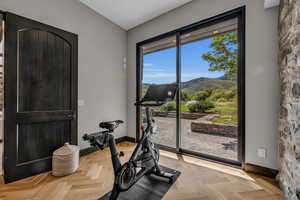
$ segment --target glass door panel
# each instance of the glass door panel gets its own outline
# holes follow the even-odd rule
[[[180,146],[182,149],[197,153],[234,161],[238,161],[238,81],[238,19],[232,19],[190,32],[181,35],[181,100],[180,104],[181,108],[181,128],[180,135],[181,139]]]
[[[141,47],[142,56],[141,57],[141,69],[141,96],[142,98],[150,84],[163,84],[174,83],[177,81],[177,77],[176,70],[177,72],[176,61],[177,54],[176,45],[176,38],[177,37],[173,36],[150,43]],[[152,136],[152,141],[160,145],[172,148],[176,148],[176,141],[177,121],[176,116],[177,109],[176,100],[162,106],[162,107],[153,109],[153,115],[156,122],[160,130],[158,134]],[[141,119],[140,118],[141,124],[145,123],[145,113],[142,108],[140,113]]]

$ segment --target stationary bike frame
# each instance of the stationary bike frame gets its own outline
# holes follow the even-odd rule
[[[142,129],[142,137],[141,139],[134,150],[130,158],[126,163],[134,164],[134,168],[135,166],[137,168],[141,166],[136,166],[134,163],[139,162],[138,158],[140,150],[141,151],[142,151],[142,147],[149,147],[154,144],[148,139],[150,134],[151,134],[152,122],[152,118],[150,112],[151,112],[149,108],[147,106],[146,108],[147,121],[147,125],[146,129]],[[115,141],[114,136],[110,134],[108,134],[109,139],[108,140],[109,147],[111,152],[112,162],[115,174],[115,178],[117,178],[118,174],[120,171],[123,165],[121,163],[120,158],[120,154],[117,149]],[[151,171],[154,168],[142,168],[136,175],[136,177],[129,188],[133,185],[141,178],[147,173]],[[156,159],[155,158],[155,153],[152,148],[148,148],[149,151],[153,158],[154,162],[154,166],[158,171],[159,169],[158,173],[160,173],[160,168],[158,163]],[[120,188],[119,189],[121,191],[125,191]]]
[[[135,105],[145,107],[146,111],[147,126],[146,129],[142,128],[142,137],[138,142],[129,160],[122,165],[119,157],[123,156],[124,152],[118,152],[114,136],[111,134],[123,121],[119,120],[111,122],[104,122],[100,123],[100,127],[108,130],[88,135],[84,135],[83,139],[90,141],[91,145],[98,146],[101,150],[108,144],[110,149],[113,168],[115,177],[113,189],[110,195],[110,200],[116,200],[121,192],[126,191],[130,188],[145,175],[151,173],[166,179],[172,183],[175,179],[175,174],[164,172],[160,167],[158,163],[159,157],[159,149],[149,140],[149,136],[153,133],[153,127],[152,125],[153,121],[150,109],[152,107],[160,107],[169,99],[173,100],[178,89],[177,84],[167,84],[163,85],[153,85],[148,88],[147,92],[141,101],[135,103]],[[136,171],[137,168],[141,170]],[[156,103],[149,103],[154,102]]]

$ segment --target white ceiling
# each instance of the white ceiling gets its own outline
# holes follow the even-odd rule
[[[152,19],[173,9],[192,1],[193,0],[79,0],[83,3],[97,12],[123,28],[128,30],[134,27]]]

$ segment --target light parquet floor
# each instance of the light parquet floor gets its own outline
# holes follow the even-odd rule
[[[252,174],[248,174],[241,170],[210,162],[186,156],[178,156],[175,154],[167,152],[161,152],[161,164],[179,170],[182,174],[166,195],[163,200],[277,200],[281,199],[281,192],[276,185],[274,180]],[[45,173],[6,185],[0,181],[0,200],[92,200],[96,200],[111,189],[113,182],[113,173],[111,163],[109,150],[105,149],[104,151],[100,151],[81,157],[79,170],[75,173],[69,176],[60,178],[54,177],[49,173]],[[128,159],[135,144],[124,142],[126,143],[119,144],[120,150],[124,151],[126,156],[122,160]]]

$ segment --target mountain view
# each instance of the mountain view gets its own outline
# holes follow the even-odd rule
[[[196,92],[204,90],[208,88],[215,89],[222,89],[226,90],[236,86],[236,80],[225,75],[218,78],[210,78],[202,77],[194,79],[184,82],[181,83],[181,87],[182,89],[190,94],[192,94]],[[148,87],[151,84],[145,83],[143,85],[143,91],[146,91]]]
[[[237,32],[233,31],[207,39],[203,39],[185,44],[181,46],[181,68],[180,72],[181,78],[181,87],[180,100],[179,104],[175,101],[169,102],[156,110],[163,113],[170,112],[175,112],[180,105],[180,112],[185,113],[200,113],[213,116],[207,120],[214,123],[218,123],[234,125],[238,123],[237,117],[238,91],[237,85],[238,69],[237,51],[238,47],[237,42]],[[172,83],[176,82],[176,77],[177,73],[176,66],[176,48],[172,48],[164,49],[147,54],[143,56],[143,88],[141,96],[142,98],[150,84],[159,84]]]

